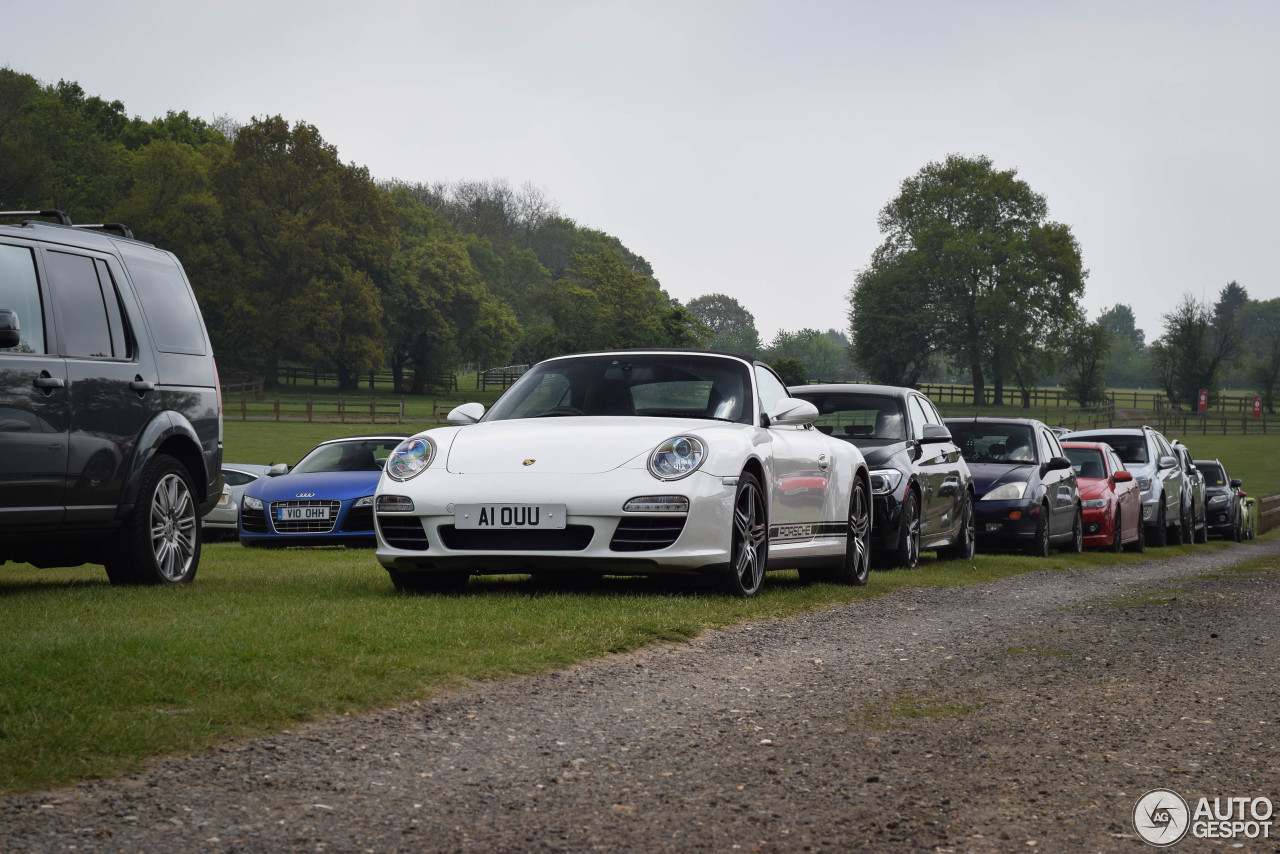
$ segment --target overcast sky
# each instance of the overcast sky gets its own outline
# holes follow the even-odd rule
[[[1090,317],[1119,302],[1130,304],[1150,341],[1161,334],[1161,316],[1186,293],[1212,303],[1224,284],[1235,279],[1257,300],[1280,296],[1276,201],[1280,196],[1280,2],[818,2],[535,0],[516,2],[350,2],[261,0],[209,3],[0,0],[0,63],[50,84],[67,79],[145,119],[180,110],[208,119],[224,113],[240,121],[272,115],[314,124],[345,161],[368,167],[374,177],[421,181],[499,179],[538,187],[579,225],[607,231],[649,261],[666,291],[683,302],[711,293],[729,293],[753,313],[765,343],[780,329],[847,329],[848,289],[881,238],[875,218],[903,180],[950,153],[989,156],[1000,169],[1012,168],[1049,202],[1050,218],[1072,227],[1089,271],[1085,302]]]

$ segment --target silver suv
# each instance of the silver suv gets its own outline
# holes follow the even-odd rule
[[[0,560],[50,567],[100,563],[116,584],[182,584],[195,578],[202,542],[200,519],[221,497],[222,409],[211,344],[190,285],[175,255],[134,239],[124,225],[75,227],[62,211],[0,213],[0,217],[47,216],[58,221],[0,225],[0,506]]]
[[[1157,547],[1191,541],[1193,526],[1190,500],[1192,488],[1186,482],[1187,477],[1172,446],[1164,436],[1149,426],[1138,428],[1103,428],[1072,432],[1063,441],[1082,440],[1108,443],[1139,483],[1147,544]]]

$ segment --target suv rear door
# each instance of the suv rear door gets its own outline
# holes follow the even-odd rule
[[[143,430],[159,410],[156,369],[149,349],[136,346],[137,312],[116,260],[112,255],[50,248],[44,254],[60,342],[66,364],[71,424],[65,500],[68,524],[115,520],[125,478]]]
[[[0,307],[17,312],[22,339],[16,348],[0,349],[0,530],[28,531],[58,524],[63,519],[64,486],[68,454],[68,414],[67,373],[64,360],[57,354],[49,318],[49,296],[39,273],[39,254],[33,244],[15,240],[0,241]]]

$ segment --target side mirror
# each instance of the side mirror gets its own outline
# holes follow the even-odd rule
[[[1054,456],[1045,463],[1043,469],[1045,472],[1061,470],[1074,468],[1071,462],[1068,458],[1061,456]]]
[[[1131,472],[1127,470],[1118,470],[1113,475],[1112,479],[1114,483],[1130,482],[1133,480],[1133,476]]]
[[[268,477],[274,477],[287,474],[289,470],[289,465],[284,463],[270,465],[266,473]]]
[[[1178,464],[1176,458],[1172,456],[1167,455],[1161,457],[1158,462],[1158,468],[1163,469],[1177,467]]]
[[[1236,478],[1230,479],[1230,486],[1235,489],[1240,489],[1242,486],[1242,479]]]
[[[4,309],[0,309],[0,348],[10,348],[17,347],[20,343],[21,339],[19,319],[16,311]]]
[[[454,408],[447,414],[447,423],[451,425],[462,426],[476,423],[483,415],[485,411],[484,406],[477,402],[469,402]]]
[[[818,418],[819,414],[817,409],[813,403],[796,398],[782,398],[768,414],[769,426],[801,426],[811,424]]]
[[[921,444],[930,444],[945,443],[953,441],[953,437],[948,428],[943,425],[931,424],[925,424],[923,430],[923,434],[920,440]]]

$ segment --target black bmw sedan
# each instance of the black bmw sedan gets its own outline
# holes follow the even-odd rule
[[[1047,557],[1052,545],[1077,553],[1083,548],[1082,509],[1075,472],[1056,435],[1044,424],[1032,419],[979,417],[946,419],[946,424],[970,467],[974,477],[977,539],[980,547],[1022,547],[1035,556]]]
[[[872,552],[877,565],[910,568],[917,566],[921,550],[938,550],[940,557],[969,560],[974,554],[973,488],[971,473],[932,402],[913,389],[890,386],[851,384],[823,384],[790,387],[790,395],[813,403],[820,413],[815,428],[856,445],[869,465],[873,496]]]

